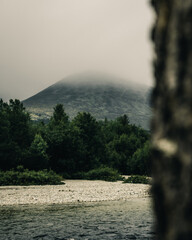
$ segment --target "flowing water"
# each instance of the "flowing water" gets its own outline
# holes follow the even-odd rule
[[[91,203],[62,204],[44,205],[32,205],[8,206],[0,207],[0,240],[26,240],[30,239],[45,240],[113,240],[136,239],[153,239],[154,235],[153,228],[153,219],[150,201],[150,199],[146,198],[144,199],[137,199],[126,201],[103,202]]]

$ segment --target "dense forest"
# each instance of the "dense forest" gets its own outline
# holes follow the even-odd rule
[[[53,114],[49,121],[45,123],[44,121],[35,122],[30,119],[30,115],[25,109],[22,103],[18,100],[11,100],[7,103],[0,99],[0,170],[5,171],[18,168],[18,166],[22,166],[27,169],[37,171],[47,169],[58,173],[66,178],[71,178],[80,177],[82,172],[87,172],[94,169],[108,167],[118,170],[122,174],[129,174],[150,175],[150,146],[149,142],[150,134],[148,131],[129,123],[129,118],[125,115],[121,116],[114,120],[109,120],[97,121],[90,113],[84,112],[79,112],[71,121],[65,112],[62,103],[55,106]]]

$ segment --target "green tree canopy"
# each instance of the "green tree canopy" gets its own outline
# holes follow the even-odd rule
[[[28,160],[25,165],[27,168],[37,170],[44,169],[48,168],[48,156],[46,151],[48,147],[46,142],[45,141],[41,136],[40,134],[36,134],[32,143],[29,149],[29,153]]]
[[[10,99],[9,103],[4,103],[1,99],[0,104],[0,160],[0,169],[8,169],[11,167],[15,167],[20,164],[27,150],[30,145],[33,138],[33,135],[31,131],[31,124],[30,117],[29,113],[25,111],[23,104],[18,100],[14,100]]]
[[[68,124],[69,122],[69,118],[67,114],[65,112],[63,104],[57,104],[54,108],[53,116],[52,117],[50,121],[50,123],[55,124],[53,125],[64,124]]]

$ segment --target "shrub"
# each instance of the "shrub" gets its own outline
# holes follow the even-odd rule
[[[73,179],[86,179],[86,173],[84,172],[76,172],[78,173],[71,174],[70,178]]]
[[[151,152],[150,143],[148,140],[142,147],[137,149],[130,159],[128,164],[128,168],[131,173],[131,174],[140,175],[145,175],[150,176],[151,174]]]
[[[113,169],[109,167],[102,167],[95,169],[91,170],[88,172],[84,174],[85,179],[90,180],[97,180],[112,181],[123,180],[122,176],[120,175],[118,171]]]
[[[131,176],[126,179],[125,179],[123,183],[137,183],[146,184],[150,184],[150,179],[148,177],[144,176],[137,175],[133,175]]]
[[[26,169],[22,169],[20,165],[16,170],[5,171],[5,172],[0,171],[0,186],[11,185],[44,185],[51,184],[49,185],[64,184],[60,181],[62,180],[61,176],[57,175],[56,173],[51,170],[31,171],[30,171]]]

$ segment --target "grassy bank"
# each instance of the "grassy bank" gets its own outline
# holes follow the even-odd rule
[[[50,170],[45,170],[37,171],[25,169],[21,166],[19,166],[15,169],[14,169],[7,171],[0,171],[0,186],[17,185],[54,185],[63,184],[62,180],[66,177],[64,176],[63,177]],[[93,169],[87,172],[81,172],[77,174],[72,177],[67,177],[69,179],[93,180],[95,180],[112,181],[110,182],[118,181],[123,181],[123,183],[138,183],[147,184],[151,183],[149,177],[137,175],[133,175],[129,177],[126,179],[116,170],[115,169],[104,166],[96,169]]]

